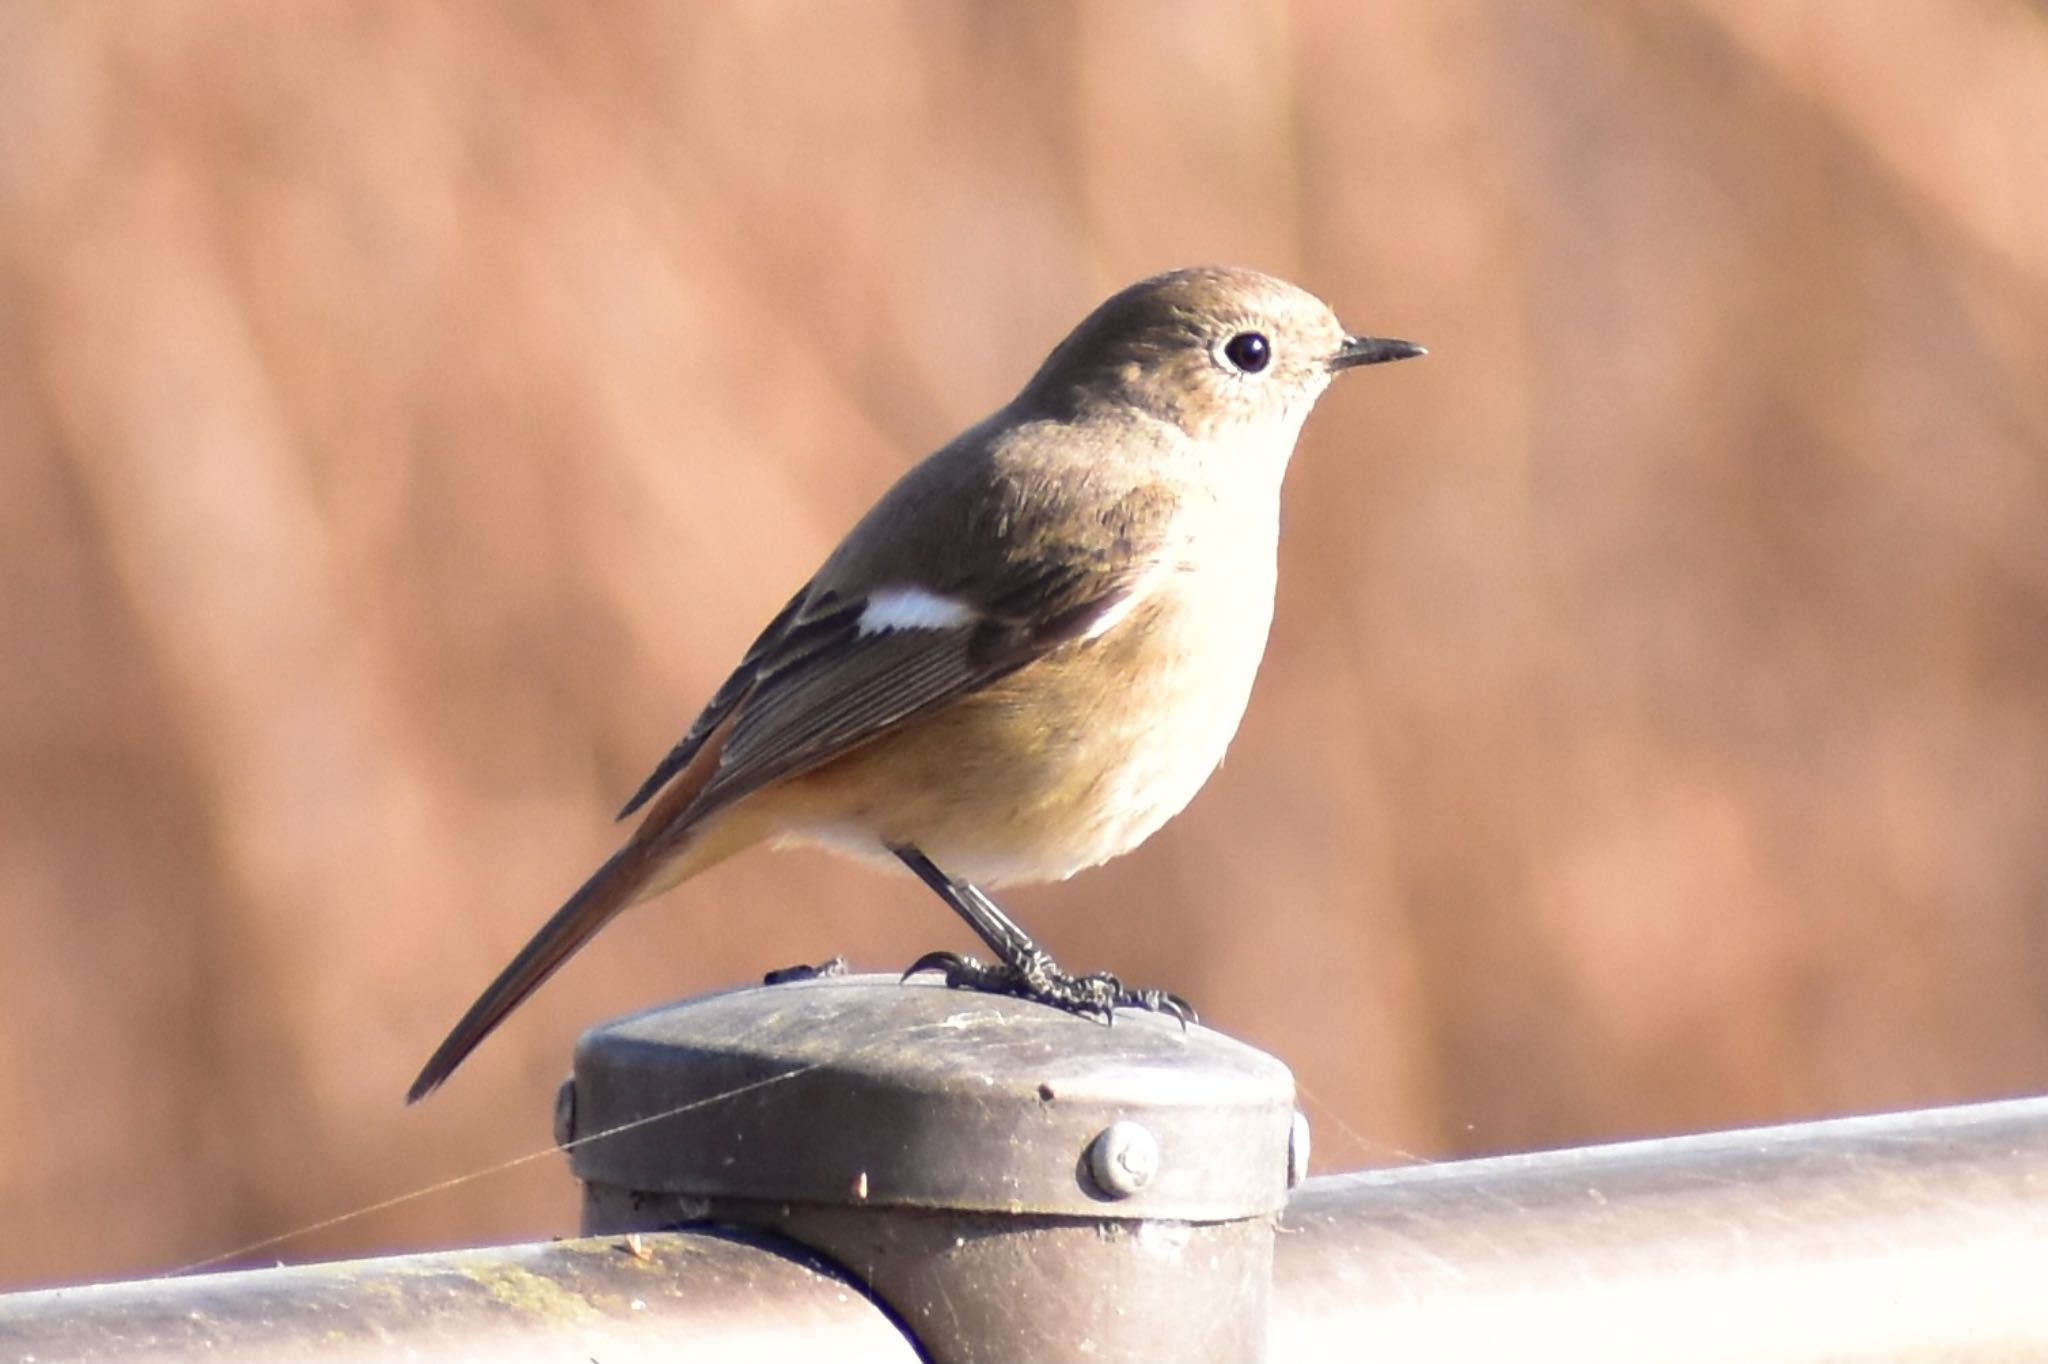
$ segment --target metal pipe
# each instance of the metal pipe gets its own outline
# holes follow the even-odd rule
[[[2001,1360],[2048,1357],[2048,1100],[2035,1099],[1317,1178],[1296,1190],[1278,1236],[1268,1347],[1272,1360],[1485,1360],[1568,1358],[1579,1364],[1646,1361]]]
[[[744,1364],[777,1359],[825,1359],[873,1364],[916,1364],[920,1353],[867,1295],[794,1246],[691,1232],[602,1238],[56,1289],[0,1296],[0,1360],[124,1362],[183,1358],[228,1364],[419,1360],[450,1361],[671,1361],[678,1358]]]

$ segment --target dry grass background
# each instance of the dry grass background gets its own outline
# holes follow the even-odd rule
[[[576,1032],[607,1015],[840,951],[879,969],[965,937],[921,889],[808,854],[747,856],[612,929],[423,1108],[398,1097],[445,1024],[615,837],[606,817],[677,734],[757,626],[896,470],[1009,395],[1052,341],[1108,290],[1159,268],[1217,259],[1270,268],[1328,296],[1352,325],[1428,342],[1431,358],[1347,381],[1314,418],[1290,482],[1279,616],[1265,673],[1229,765],[1187,815],[1137,856],[1012,902],[1064,960],[1182,989],[1213,1022],[1285,1056],[1308,1091],[1323,1169],[2042,1090],[2048,1053],[2048,16],[2019,0],[1085,4],[8,4],[0,4],[0,1218],[0,1286],[177,1265],[548,1143],[550,1098]],[[567,1174],[551,1158],[287,1244],[284,1258],[559,1233],[575,1218]]]

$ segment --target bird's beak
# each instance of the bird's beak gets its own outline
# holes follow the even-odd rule
[[[1374,337],[1348,337],[1327,362],[1330,369],[1336,371],[1361,366],[1377,364],[1425,355],[1425,348],[1409,341]]]

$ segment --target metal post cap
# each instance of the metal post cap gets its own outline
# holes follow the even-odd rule
[[[1292,1076],[1279,1061],[1220,1034],[1156,1015],[1121,1011],[1110,1026],[1022,1000],[879,975],[797,981],[703,997],[601,1026],[579,1041],[575,1065],[573,1170],[584,1182],[653,1194],[1092,1217],[1222,1221],[1275,1213],[1286,1204],[1294,1107]],[[1151,1142],[1146,1152],[1107,1134],[1136,1126]]]

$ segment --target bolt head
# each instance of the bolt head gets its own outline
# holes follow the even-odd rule
[[[1160,1154],[1157,1141],[1148,1130],[1136,1122],[1121,1119],[1103,1130],[1091,1141],[1086,1154],[1086,1168],[1099,1191],[1114,1199],[1127,1198],[1141,1191],[1153,1181],[1160,1167]]]
[[[1297,1186],[1308,1176],[1311,1140],[1309,1124],[1305,1114],[1298,1110],[1292,1116],[1287,1152],[1287,1187],[1291,1189]]]
[[[576,1133],[576,1092],[574,1078],[572,1076],[564,1079],[557,1091],[554,1113],[553,1134],[557,1147],[567,1147],[574,1141]]]

